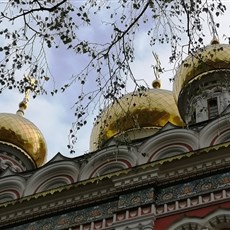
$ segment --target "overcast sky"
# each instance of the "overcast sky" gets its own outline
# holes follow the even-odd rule
[[[93,118],[96,114],[89,116],[88,125],[84,127],[79,131],[78,136],[79,139],[75,147],[76,153],[72,156],[67,148],[69,130],[74,119],[74,110],[72,107],[76,98],[75,99],[76,92],[74,87],[62,94],[59,94],[53,97],[44,95],[38,97],[30,100],[28,108],[25,112],[25,117],[34,123],[42,132],[46,140],[48,149],[48,155],[47,159],[49,160],[59,152],[68,157],[73,157],[83,154],[89,150],[89,139],[93,123]],[[133,71],[136,77],[144,79],[151,87],[151,84],[154,79],[154,74],[151,66],[154,61],[153,56],[148,44],[148,39],[145,33],[140,30],[137,35],[136,48],[136,58],[133,67]],[[61,49],[48,52],[48,60],[54,71],[59,77],[67,75],[66,72],[73,73],[77,68],[83,64],[84,60],[80,61],[77,61],[73,53],[69,53],[64,50]],[[13,91],[4,91],[0,96],[0,112],[14,113],[17,111],[19,102],[23,99],[24,95],[18,93],[12,90]],[[222,24],[218,32],[220,40],[223,44],[225,42],[222,36],[224,33],[230,37],[229,18],[229,9],[223,18],[217,20]],[[168,66],[168,58],[170,54],[170,51],[161,47],[157,47],[158,51],[160,51],[160,59],[163,65],[168,67],[169,69],[175,66]],[[173,72],[170,71],[161,76],[162,84],[162,88],[167,89],[172,89],[172,83],[169,82],[169,78],[173,78]],[[91,38],[98,35],[98,25],[85,30],[84,35],[85,37],[89,36]],[[209,31],[205,29],[207,36],[206,40],[207,44],[210,43],[211,35]],[[224,1],[228,10],[230,7],[230,1]],[[57,77],[56,84],[59,84]]]

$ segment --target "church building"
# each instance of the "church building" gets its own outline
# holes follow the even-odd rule
[[[90,152],[81,156],[70,158],[64,156],[59,153],[50,161],[46,162],[47,149],[45,140],[39,129],[30,121],[23,116],[27,105],[27,97],[22,101],[16,114],[0,113],[0,229],[21,230],[95,230],[99,229],[114,230],[230,230],[230,44],[220,44],[215,38],[210,44],[189,55],[178,68],[174,80],[173,91],[161,89],[159,79],[155,80],[151,89],[142,88],[134,92],[125,95],[105,109],[98,117],[91,132],[90,147]]]

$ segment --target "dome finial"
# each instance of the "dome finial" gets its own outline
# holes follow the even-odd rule
[[[157,54],[153,52],[152,52],[156,62],[156,65],[154,66],[153,67],[155,78],[156,78],[152,83],[153,88],[161,88],[160,73],[162,73],[161,63]]]
[[[32,89],[36,86],[37,82],[37,80],[35,80],[35,79],[28,76],[24,76],[25,79],[28,83],[29,81],[29,87],[28,85],[25,89],[25,97],[23,99],[19,104],[19,108],[17,112],[15,113],[18,115],[22,116],[24,115],[24,111],[26,110],[28,102],[29,102],[29,96],[31,89]]]
[[[153,81],[152,84],[153,88],[161,88],[161,83],[160,79],[157,79]]]
[[[212,45],[219,44],[220,44],[218,37],[215,35],[214,34],[210,44]]]
[[[213,37],[211,41],[211,45],[220,44],[218,36],[217,27],[216,29],[216,24],[213,17],[212,12],[211,13],[209,9],[208,13],[209,13],[211,28],[211,32]]]

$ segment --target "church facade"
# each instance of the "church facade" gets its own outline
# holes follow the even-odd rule
[[[26,101],[21,102],[18,114],[0,113],[0,229],[27,230],[51,230],[55,229],[82,230],[104,229],[113,230],[152,230],[230,230],[230,108],[230,46],[213,40],[211,44],[197,51],[186,58],[178,69],[175,77],[173,92],[161,89],[159,80],[154,81],[152,89],[142,89],[126,95],[101,113],[92,131],[90,145],[91,151],[87,154],[73,158],[68,158],[59,154],[45,164],[46,150],[45,141],[39,129],[32,123],[23,117],[23,112],[26,107]]]

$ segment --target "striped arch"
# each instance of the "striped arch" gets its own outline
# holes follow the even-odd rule
[[[227,115],[213,121],[203,128],[200,132],[200,140],[201,148],[202,148],[215,145],[229,141],[230,141],[230,126],[229,115]]]
[[[180,222],[175,223],[168,228],[167,230],[210,230],[207,226],[203,224],[202,219],[195,217],[193,218],[187,217],[184,218],[179,221]]]
[[[13,189],[9,189],[5,190],[1,190],[0,193],[0,203],[2,203],[15,200],[21,198],[21,195],[17,190]]]
[[[211,146],[222,143],[229,141],[230,141],[230,126],[229,128],[222,130],[215,134],[215,137],[214,135],[210,143]]]
[[[195,222],[189,222],[191,223],[186,223],[181,225],[181,226],[176,227],[174,230],[208,230],[208,229],[201,225]]]
[[[217,210],[211,213],[204,217],[185,217],[177,222],[170,226],[167,230],[230,230],[230,210],[221,209],[217,209]]]
[[[11,171],[16,172],[22,172],[26,170],[26,168],[27,167],[23,166],[22,161],[20,164],[16,159],[4,152],[0,152],[0,169],[2,170],[6,170],[4,169],[10,168]]]
[[[18,199],[22,197],[24,192],[26,182],[25,181],[22,177],[16,176],[12,176],[10,177],[2,178],[0,182],[1,182],[0,191],[0,203]]]
[[[63,161],[53,162],[53,164],[47,165],[46,166],[41,168],[30,177],[27,184],[25,194],[25,196],[41,192],[58,187],[73,183],[77,181],[78,180],[79,172],[79,168],[77,164],[73,161]]]
[[[140,155],[139,154],[138,164],[141,164],[165,158],[183,153],[190,152],[197,149],[199,146],[198,138],[198,134],[195,132],[191,130],[184,129],[180,128],[182,129],[173,129],[164,131],[155,136],[154,136],[144,143],[142,145],[139,149]]]
[[[133,149],[126,146],[120,146],[118,147],[112,146],[110,147],[97,152],[89,159],[87,164],[82,168],[81,173],[80,180],[83,180],[98,176],[105,175],[105,174],[128,168],[132,167],[136,165],[136,151]]]
[[[208,222],[210,226],[210,229],[217,230],[230,230],[230,213],[227,214],[225,213],[226,214],[222,213],[224,214],[219,214],[218,216],[218,214],[211,218],[210,218]]]
[[[42,183],[37,186],[35,191],[33,192],[36,193],[37,193],[45,191],[62,186],[69,184],[74,183],[74,179],[70,176],[65,174],[59,174],[52,177],[47,178],[47,179],[42,181]]]
[[[168,144],[161,147],[155,150],[149,157],[148,162],[150,162],[158,160],[169,157],[181,154],[182,153],[191,152],[193,150],[191,146],[185,143],[171,143],[173,144]]]
[[[128,168],[132,167],[132,166],[129,161],[122,159],[112,159],[114,160],[109,160],[108,162],[100,164],[95,170],[91,173],[90,178],[107,174],[113,172]]]

